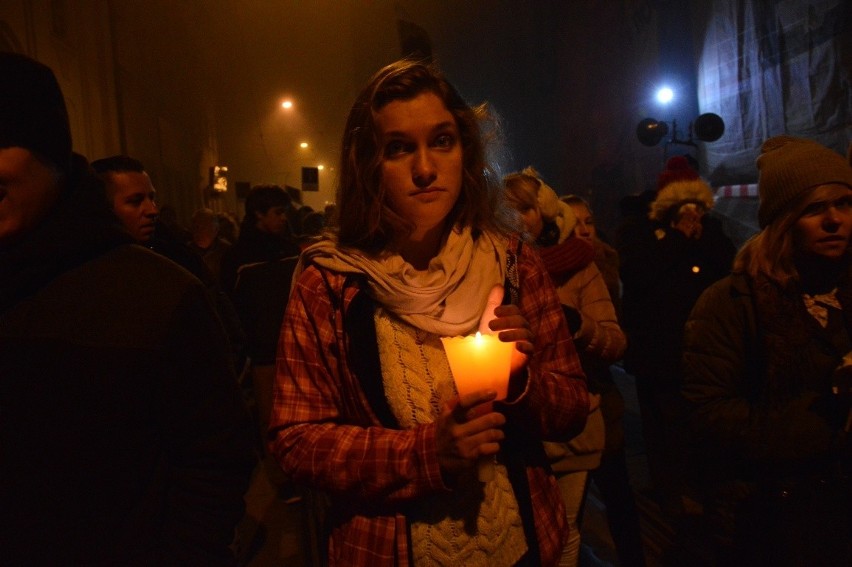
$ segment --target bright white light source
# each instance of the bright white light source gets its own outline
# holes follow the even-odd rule
[[[304,149],[304,148],[308,148],[308,143],[306,142],[301,142],[300,145],[300,147]]]
[[[671,88],[666,87],[662,87],[657,93],[656,97],[658,101],[663,104],[667,104],[672,101],[674,93]]]
[[[318,170],[322,171],[323,169],[324,171],[324,165],[321,164],[317,166]]]
[[[286,100],[281,103],[282,108],[287,109],[288,109],[292,108],[293,104],[291,100]]]

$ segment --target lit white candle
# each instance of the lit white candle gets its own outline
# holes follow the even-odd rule
[[[464,337],[441,337],[458,393],[462,396],[482,390],[491,390],[497,393],[496,400],[506,399],[511,365],[511,359],[515,346],[513,342],[502,342],[497,335],[483,335],[477,331],[476,335]],[[494,478],[495,458],[481,458],[478,464],[478,479],[486,483]]]

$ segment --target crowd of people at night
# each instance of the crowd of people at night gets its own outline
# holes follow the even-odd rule
[[[65,100],[52,69],[26,56],[0,52],[0,534],[0,563],[12,565],[245,565],[234,538],[252,476],[261,467],[275,484],[281,502],[312,506],[308,530],[321,542],[317,566],[602,566],[580,534],[591,486],[599,493],[619,565],[852,565],[852,265],[852,150],[846,157],[809,139],[782,134],[765,139],[757,159],[760,231],[737,251],[714,212],[713,190],[686,156],[673,156],[613,235],[602,232],[581,187],[553,188],[533,166],[509,174],[490,158],[501,132],[488,104],[469,104],[435,64],[403,59],[379,69],[359,92],[343,126],[335,206],[324,212],[301,206],[279,185],[255,185],[246,196],[243,217],[200,207],[186,229],[163,213],[146,166],[130,155],[84,156],[74,152]],[[675,535],[671,550],[650,561],[626,449],[625,401],[612,367],[624,369],[635,383],[651,486],[646,494],[674,524],[690,526]],[[469,336],[512,344],[505,392],[489,384],[461,392],[458,369],[449,361],[442,339]]]

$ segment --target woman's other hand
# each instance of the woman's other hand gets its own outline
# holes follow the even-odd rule
[[[529,356],[533,353],[533,334],[529,327],[529,323],[517,306],[512,304],[502,305],[504,294],[504,286],[498,285],[493,287],[489,294],[485,309],[480,321],[479,331],[484,334],[497,334],[502,342],[515,342],[516,349],[513,353],[511,365],[511,370],[513,374],[525,367]]]

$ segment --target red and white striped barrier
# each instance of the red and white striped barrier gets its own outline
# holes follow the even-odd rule
[[[718,187],[715,191],[716,198],[725,197],[751,197],[758,198],[758,184],[741,184],[739,185],[727,185]]]

